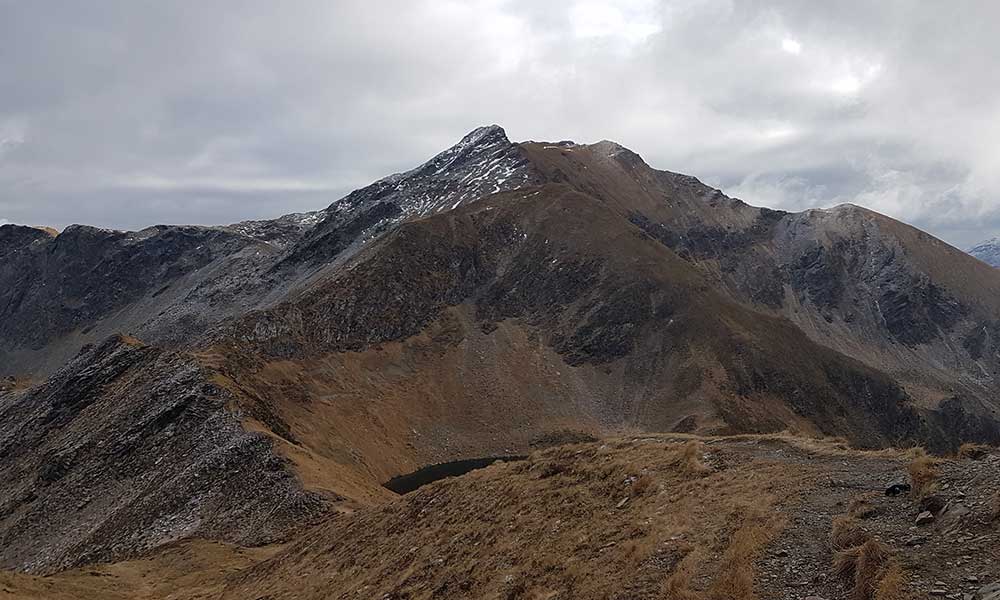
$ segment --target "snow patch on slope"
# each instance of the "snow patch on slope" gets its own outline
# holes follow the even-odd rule
[[[967,253],[980,260],[994,267],[1000,267],[1000,238],[994,237],[978,244],[967,250]]]

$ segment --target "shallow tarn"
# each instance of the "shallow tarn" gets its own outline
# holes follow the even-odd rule
[[[385,488],[398,494],[406,494],[441,479],[463,475],[472,471],[486,467],[496,462],[511,462],[525,459],[526,455],[506,455],[490,457],[465,459],[429,465],[412,472],[394,477],[383,484]]]

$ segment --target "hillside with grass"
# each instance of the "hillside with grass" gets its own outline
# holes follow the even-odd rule
[[[289,544],[250,550],[195,541],[171,545],[129,562],[93,566],[46,577],[0,575],[0,596],[15,599],[66,598],[296,598],[644,598],[697,600],[812,597],[890,600],[954,595],[988,599],[1000,577],[994,566],[1000,557],[1000,452],[968,445],[961,456],[933,458],[920,451],[856,451],[837,440],[810,440],[787,436],[742,436],[718,438],[658,435],[600,440],[541,449],[523,460],[495,465],[424,486],[404,496],[318,524]]]

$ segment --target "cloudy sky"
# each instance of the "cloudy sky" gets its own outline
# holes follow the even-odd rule
[[[138,228],[155,223],[223,223],[323,207],[348,191],[423,161],[479,124],[501,123],[512,139],[616,140],[638,152],[654,167],[689,173],[751,203],[792,210],[854,202],[911,222],[961,247],[1000,232],[1000,36],[1000,2],[679,0],[675,1],[407,0],[265,0],[100,0],[0,0],[0,221],[64,226],[74,221],[116,228]]]

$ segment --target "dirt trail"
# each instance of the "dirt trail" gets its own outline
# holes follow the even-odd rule
[[[861,521],[863,529],[888,546],[902,567],[907,591],[915,597],[965,598],[989,583],[1000,580],[1000,525],[994,522],[992,501],[1000,488],[1000,454],[993,453],[978,460],[943,460],[938,464],[937,494],[944,506],[931,523],[917,527],[915,518],[923,512],[918,500],[909,494],[888,497],[884,492],[891,483],[907,483],[907,457],[890,453],[818,452],[801,445],[770,440],[747,440],[738,444],[757,457],[789,463],[789,469],[820,469],[813,486],[790,497],[785,508],[789,517],[788,524],[757,564],[759,598],[797,600],[813,596],[831,599],[845,597],[847,586],[832,575],[833,551],[830,538],[833,518],[850,513],[852,503],[863,498],[868,504]]]

